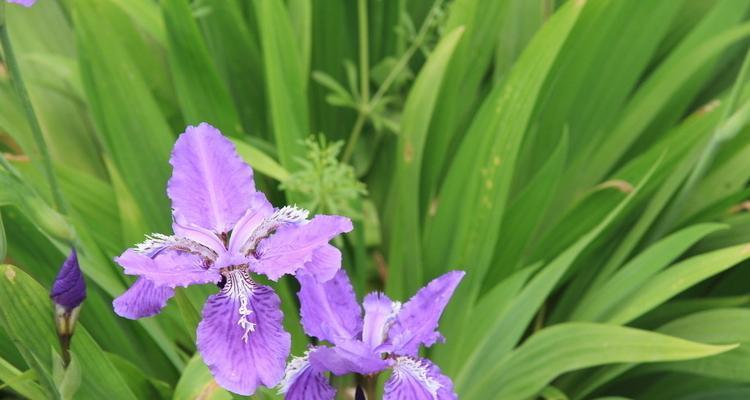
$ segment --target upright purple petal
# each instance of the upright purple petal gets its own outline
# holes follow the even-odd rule
[[[444,309],[451,297],[455,289],[465,274],[463,271],[451,271],[435,279],[424,287],[403,306],[389,332],[389,340],[392,344],[395,352],[401,355],[417,355],[420,344],[430,347],[437,341],[442,340],[442,336],[436,331],[439,319]]]
[[[198,243],[210,249],[219,255],[226,251],[223,241],[212,231],[197,225],[189,223],[183,216],[176,215],[174,216],[172,226],[176,236],[183,237]]]
[[[308,357],[296,357],[287,366],[286,373],[281,383],[279,392],[284,395],[285,400],[331,400],[335,398],[336,391],[329,383],[325,375],[320,371],[315,369],[309,362]]]
[[[298,294],[301,306],[301,322],[307,334],[337,344],[341,339],[348,340],[355,339],[358,335],[362,328],[361,310],[356,298],[354,291],[345,271],[340,269],[334,278],[325,283],[320,283],[308,273],[302,271],[296,276],[302,286]]]
[[[26,7],[30,7],[37,1],[35,0],[7,0],[7,2],[12,3],[18,4],[22,5]]]
[[[114,260],[123,267],[126,274],[143,276],[157,285],[170,287],[185,286],[201,283],[215,283],[220,281],[221,277],[218,272],[202,268],[203,259],[193,254],[171,251],[165,251],[152,258],[128,248],[121,256]]]
[[[175,294],[172,288],[156,285],[147,279],[141,277],[137,279],[133,285],[125,292],[113,301],[114,310],[120,316],[131,319],[137,319],[152,316],[159,313],[166,304],[169,299]]]
[[[365,298],[363,303],[365,312],[362,336],[362,340],[372,348],[376,348],[382,344],[386,338],[388,331],[396,316],[401,306],[399,302],[392,302],[384,293],[370,293]]]
[[[86,287],[83,275],[80,269],[75,249],[74,248],[62,265],[56,277],[51,290],[50,296],[56,304],[70,310],[80,305],[86,297]]]
[[[229,242],[228,250],[232,253],[242,253],[243,248],[251,238],[256,230],[274,211],[273,207],[268,201],[262,192],[256,192],[251,196],[248,208],[243,216],[238,220],[233,229]]]
[[[304,224],[290,224],[279,227],[274,234],[260,242],[255,252],[259,262],[252,266],[255,272],[266,274],[271,280],[276,280],[285,274],[292,274],[312,261],[315,252],[328,244],[332,238],[342,233],[351,231],[352,227],[351,221],[347,218],[339,216],[319,215]],[[330,271],[339,269],[341,264],[320,268],[314,268],[313,272],[322,270],[330,278]],[[325,277],[316,274],[316,278],[320,281],[325,281]],[[337,260],[326,257],[329,262]]]
[[[271,288],[250,282],[245,274],[236,270],[228,279],[226,284],[220,293],[209,297],[203,309],[203,318],[197,329],[197,348],[219,385],[228,390],[243,395],[252,395],[260,384],[271,388],[279,382],[284,374],[286,358],[289,354],[291,343],[290,335],[282,328],[283,315],[280,309],[280,300]]]
[[[168,183],[167,192],[172,202],[172,206],[175,216],[183,217],[186,221],[218,233],[228,233],[245,212],[255,191],[252,169],[239,157],[233,144],[220,133],[217,129],[206,123],[202,123],[196,127],[189,126],[176,142],[169,162],[173,167],[173,173]]]
[[[454,400],[458,398],[453,389],[453,385],[450,379],[441,373],[440,369],[428,360],[408,357],[399,357],[394,365],[392,375],[386,382],[384,387],[383,400]]]
[[[385,370],[389,365],[387,361],[382,359],[380,355],[371,348],[359,340],[351,340],[349,341],[339,341],[335,347],[320,347],[310,353],[309,358],[312,365],[319,370],[329,371],[336,375],[344,375],[349,373],[370,374],[379,372]]]

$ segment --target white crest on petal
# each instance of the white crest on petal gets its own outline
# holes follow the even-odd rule
[[[285,374],[280,383],[278,393],[281,394],[286,394],[291,386],[306,369],[310,367],[309,358],[309,350],[306,351],[304,356],[298,357],[293,357],[291,361],[287,365]]]
[[[159,233],[154,233],[146,236],[146,240],[136,245],[134,249],[137,252],[153,258],[161,252],[165,250],[176,250],[195,254],[205,259],[213,261],[216,259],[217,255],[215,251],[193,240],[183,237],[166,235]]]
[[[309,215],[309,211],[295,206],[286,206],[277,210],[271,215],[262,221],[245,243],[240,250],[242,254],[247,254],[255,248],[260,240],[265,238],[272,234],[279,227],[286,224],[305,224]]]
[[[394,376],[399,380],[407,379],[410,378],[417,381],[431,394],[432,399],[436,400],[438,398],[437,394],[443,385],[433,378],[428,375],[428,366],[420,360],[409,357],[397,357],[393,372]]]
[[[240,300],[240,306],[238,312],[240,316],[237,323],[240,327],[244,329],[242,339],[246,344],[250,333],[255,331],[256,324],[250,321],[248,317],[253,312],[248,308],[249,298],[253,293],[255,287],[246,270],[242,269],[237,269],[225,272],[225,275],[227,280],[222,290],[230,297]]]

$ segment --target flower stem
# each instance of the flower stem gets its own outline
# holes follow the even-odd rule
[[[3,50],[5,58],[5,62],[8,69],[13,86],[19,99],[32,132],[32,136],[41,155],[41,160],[46,178],[49,184],[54,202],[58,211],[65,215],[67,211],[60,188],[56,179],[48,149],[38,120],[32,105],[15,56],[8,33],[5,17],[5,3],[0,1],[0,45]]]

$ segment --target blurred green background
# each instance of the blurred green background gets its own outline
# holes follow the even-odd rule
[[[40,0],[31,8],[2,4],[7,31],[46,144],[36,141],[23,103],[12,83],[6,48],[0,66],[0,260],[7,265],[0,267],[0,397],[41,399],[232,398],[216,385],[194,349],[194,332],[209,286],[182,290],[161,315],[135,322],[113,314],[110,301],[131,283],[111,259],[151,232],[169,232],[170,212],[165,190],[172,144],[185,125],[208,121],[233,140],[275,206],[293,203],[319,213],[340,213],[355,219],[355,230],[336,242],[359,295],[381,289],[393,298],[405,300],[427,281],[451,269],[468,271],[439,326],[447,341],[426,353],[453,379],[461,399],[750,399],[750,188],[750,91],[747,82],[750,1],[742,0],[66,0]],[[73,366],[62,372],[47,289],[72,245],[77,247],[89,290],[73,343]],[[309,344],[299,325],[293,278],[278,282],[295,356]],[[45,173],[45,162],[51,164],[63,201],[56,201]],[[341,399],[351,398],[352,379],[334,378]],[[275,389],[258,392],[257,398],[278,398]]]

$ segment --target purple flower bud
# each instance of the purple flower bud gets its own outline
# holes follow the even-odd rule
[[[8,3],[13,3],[22,5],[26,7],[30,7],[37,1],[35,0],[7,0]]]
[[[86,288],[82,273],[80,269],[75,249],[73,249],[68,257],[62,265],[53,284],[50,296],[56,304],[66,309],[70,310],[79,306],[86,297]]]

